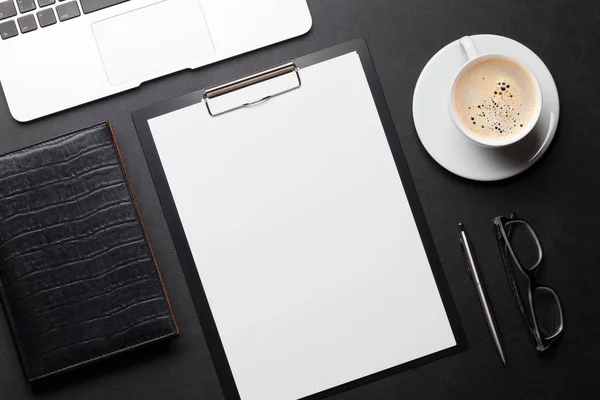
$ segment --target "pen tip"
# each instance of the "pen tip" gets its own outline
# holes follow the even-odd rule
[[[458,224],[459,231],[460,229],[461,231],[464,230],[464,225],[462,222]]]

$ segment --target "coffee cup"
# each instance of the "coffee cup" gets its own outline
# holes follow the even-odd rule
[[[507,55],[490,53],[484,54],[479,53],[470,37],[464,36],[459,42],[468,59],[456,75],[450,90],[449,103],[450,113],[454,122],[464,135],[474,142],[485,147],[500,148],[520,141],[532,131],[541,114],[543,98],[539,81],[533,72],[527,65],[516,59]]]

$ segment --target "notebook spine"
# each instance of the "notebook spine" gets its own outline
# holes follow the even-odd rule
[[[2,305],[7,322],[15,345],[17,349],[18,356],[22,369],[27,380],[31,381],[31,374],[26,361],[26,351],[17,326],[11,302],[8,295],[6,286],[1,269],[0,270],[0,302]]]

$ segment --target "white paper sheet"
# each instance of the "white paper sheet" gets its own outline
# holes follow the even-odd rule
[[[358,54],[351,53],[301,70],[302,88],[254,107],[211,118],[202,103],[150,120],[150,128],[242,400],[291,400],[304,397],[456,345],[456,343],[384,133]]]

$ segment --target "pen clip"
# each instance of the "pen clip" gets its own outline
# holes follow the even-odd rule
[[[471,281],[473,278],[473,274],[470,265],[470,263],[467,256],[465,248],[466,244],[464,242],[462,237],[460,238],[461,248],[461,254],[462,252],[464,262],[466,266],[469,278]]]

